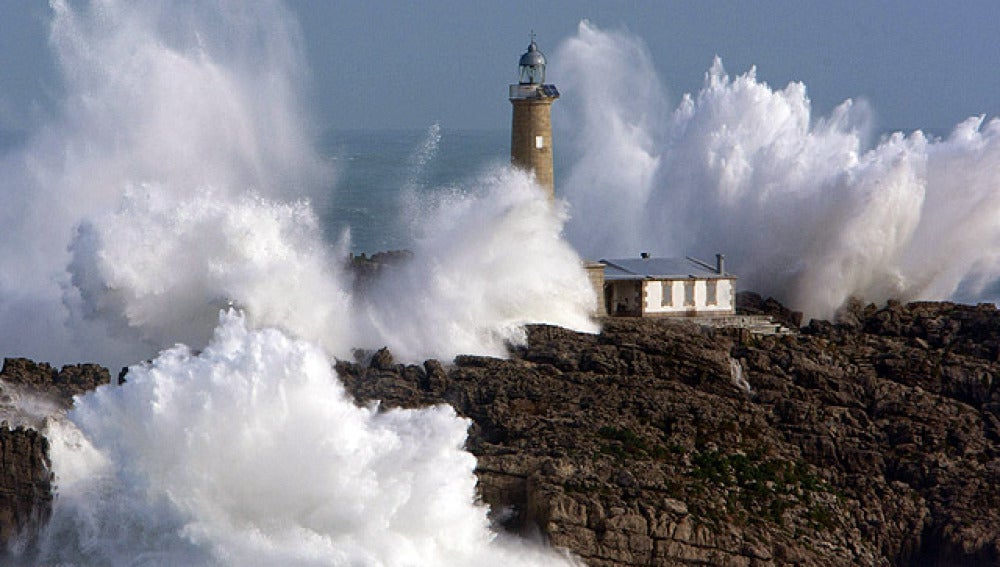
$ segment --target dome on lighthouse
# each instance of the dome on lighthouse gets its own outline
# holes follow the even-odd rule
[[[545,65],[546,61],[543,53],[539,51],[536,42],[532,40],[527,50],[520,59],[520,66],[530,66]]]
[[[546,61],[543,53],[539,51],[536,43],[533,38],[527,50],[521,57],[519,62],[520,74],[520,84],[543,84],[544,78]]]

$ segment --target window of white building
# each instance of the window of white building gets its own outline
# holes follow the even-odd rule
[[[672,282],[668,281],[661,282],[662,286],[661,297],[661,306],[665,307],[669,307],[673,306],[672,293]]]
[[[694,295],[695,297],[694,290],[695,283],[692,279],[684,282],[684,306],[694,306],[695,302]]]
[[[713,305],[713,306],[718,304],[717,295],[717,281],[713,280],[706,281],[706,305]]]

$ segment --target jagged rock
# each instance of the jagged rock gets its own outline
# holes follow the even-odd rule
[[[370,362],[370,367],[376,370],[385,371],[389,371],[394,370],[395,364],[394,358],[388,348],[384,347],[374,353]]]
[[[378,282],[381,276],[388,270],[399,269],[407,264],[413,257],[413,253],[408,250],[393,250],[384,252],[378,252],[369,257],[364,253],[357,255],[352,254],[348,257],[345,267],[352,277],[354,293],[363,295]]]
[[[765,299],[757,293],[749,291],[743,291],[736,294],[736,307],[739,312],[748,315],[770,315],[774,321],[792,329],[798,329],[802,324],[803,313],[798,311],[792,311],[770,296]]]
[[[28,553],[34,544],[34,537],[51,513],[53,481],[48,454],[48,440],[34,429],[20,425],[13,427],[4,420],[0,425],[0,564],[12,559],[10,553],[21,555]],[[94,364],[67,365],[58,370],[45,363],[39,363],[23,358],[6,358],[0,373],[0,382],[5,390],[3,402],[0,406],[5,413],[12,408],[11,390],[45,398],[54,403],[53,407],[70,407],[74,396],[110,382],[110,373],[102,367]],[[11,417],[19,422],[24,422],[23,416]],[[38,426],[33,418],[29,423]]]
[[[431,393],[442,394],[447,386],[447,374],[442,364],[436,360],[432,359],[424,362],[424,381],[421,385],[423,389]]]
[[[25,386],[32,390],[53,395],[65,404],[70,404],[73,397],[110,382],[110,373],[106,368],[93,364],[65,365],[58,371],[46,363],[39,363],[23,358],[5,358],[3,367],[0,371],[0,380],[9,384]]]
[[[925,303],[905,305],[893,302],[880,309],[872,305],[849,305],[836,323],[812,321],[800,335],[752,337],[741,345],[724,334],[677,321],[607,320],[600,336],[580,334],[548,326],[529,326],[527,346],[514,349],[510,360],[462,355],[449,369],[428,361],[423,373],[435,387],[401,388],[413,378],[356,367],[348,386],[361,397],[409,407],[445,401],[473,420],[468,447],[479,457],[478,473],[483,500],[504,513],[498,521],[512,531],[540,529],[553,544],[573,550],[591,566],[686,565],[874,565],[999,564],[1000,552],[1000,392],[997,387],[1000,316],[994,308]],[[731,376],[732,360],[740,360],[751,394],[737,387]],[[782,309],[758,297],[756,304],[779,314]]]
[[[12,429],[4,422],[0,427],[0,541],[3,545],[0,549],[0,563],[5,562],[6,552],[23,553],[33,545],[33,536],[50,516],[52,503],[52,477],[48,455],[48,441],[36,430],[19,427]]]

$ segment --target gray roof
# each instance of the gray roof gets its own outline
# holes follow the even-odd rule
[[[731,278],[736,276],[728,273],[721,275],[707,264],[703,264],[689,258],[651,258],[603,259],[599,261],[605,265],[604,275],[606,280],[657,279],[694,278]]]

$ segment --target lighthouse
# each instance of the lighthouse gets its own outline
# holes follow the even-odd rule
[[[553,164],[551,120],[551,105],[559,96],[559,92],[554,85],[544,83],[546,62],[544,55],[539,49],[532,34],[532,40],[526,52],[521,56],[519,64],[519,82],[509,86],[509,98],[513,106],[511,137],[511,161],[514,166],[534,172],[536,181],[547,193],[551,201],[555,199]]]

